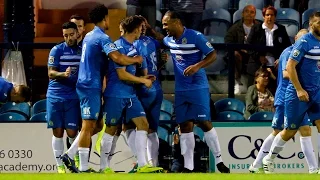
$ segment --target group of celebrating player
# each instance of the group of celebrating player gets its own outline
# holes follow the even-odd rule
[[[89,20],[96,25],[93,30],[87,33],[82,41],[82,36],[84,25],[82,18],[75,16],[71,17],[70,22],[63,24],[62,29],[65,42],[59,44],[52,48],[48,60],[48,75],[50,79],[47,94],[47,111],[48,127],[53,129],[52,146],[59,173],[66,173],[65,166],[73,173],[84,172],[88,173],[95,172],[88,164],[92,136],[103,130],[100,146],[100,173],[113,173],[110,163],[119,135],[123,130],[126,134],[128,146],[137,159],[137,164],[133,170],[138,173],[163,172],[162,168],[158,167],[158,156],[159,142],[157,131],[163,94],[158,76],[159,70],[165,62],[158,58],[159,49],[165,46],[169,49],[174,62],[175,78],[175,102],[176,120],[181,129],[181,152],[184,157],[184,172],[191,172],[194,168],[193,157],[195,144],[193,131],[194,121],[199,121],[198,126],[203,129],[206,142],[216,158],[216,166],[221,173],[230,173],[229,169],[223,164],[220,147],[216,131],[212,126],[210,115],[210,96],[208,82],[204,68],[216,60],[216,51],[201,33],[184,27],[177,13],[169,10],[163,17],[163,28],[168,34],[167,38],[155,32],[144,18],[140,16],[133,16],[127,17],[121,21],[119,27],[122,36],[113,43],[105,32],[109,27],[108,9],[103,5],[98,5],[89,12]],[[66,129],[70,147],[64,154],[63,134]],[[83,121],[79,123],[80,113]],[[207,55],[203,60],[202,55]]]

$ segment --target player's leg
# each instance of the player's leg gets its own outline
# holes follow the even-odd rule
[[[136,161],[133,168],[128,172],[131,173],[136,173],[137,171],[138,165],[137,158],[137,154],[135,144],[136,131],[136,127],[134,123],[131,121],[126,123],[125,123],[122,125],[122,129],[125,134],[127,141],[128,146],[130,149],[133,155],[136,160]],[[122,121],[124,122],[126,121]]]
[[[300,143],[303,154],[304,153],[309,169],[309,173],[311,174],[318,173],[318,169],[317,160],[315,155],[313,146],[312,142],[311,131],[310,123],[308,115],[306,114],[302,123],[299,129],[300,135]]]
[[[155,167],[149,167],[146,156],[147,154],[147,137],[149,126],[148,122],[145,116],[145,112],[140,102],[137,97],[133,97],[135,98],[130,98],[126,109],[126,122],[132,120],[136,126],[137,127],[135,140],[136,154],[137,152],[138,167],[137,171],[138,173],[149,172],[154,172],[161,171],[164,169]]]
[[[159,153],[159,139],[157,131],[158,130],[160,113],[161,106],[163,99],[163,94],[162,90],[157,90],[159,91],[156,91],[155,99],[151,105],[150,104],[150,109],[146,112],[147,114],[147,119],[149,123],[149,127],[147,144],[148,148],[147,150],[148,154],[148,159],[149,163],[151,161],[153,166],[155,166],[155,167],[159,165],[158,159]]]
[[[111,167],[111,162],[112,158],[115,154],[116,144],[119,138],[122,131],[122,124],[118,124],[120,125],[117,125],[117,129],[113,139],[111,148],[107,161],[107,167]]]
[[[284,123],[284,106],[276,106],[275,109],[275,111],[271,126],[273,129],[272,133],[270,134],[269,135],[263,142],[256,158],[252,165],[250,166],[249,171],[252,173],[263,173],[263,170],[262,159],[268,154],[271,147],[273,141],[277,134],[283,129]]]
[[[65,173],[65,167],[63,163],[60,158],[60,157],[63,153],[64,149],[64,145],[63,138],[64,133],[63,112],[63,105],[62,100],[54,98],[47,98],[47,102],[46,107],[47,105],[47,110],[48,128],[52,128],[53,132],[52,141],[52,148],[54,156],[56,161],[58,172],[59,173]]]
[[[285,101],[285,107],[284,126],[284,130],[279,133],[275,138],[272,144],[269,152],[268,155],[263,158],[263,165],[265,173],[273,173],[274,171],[274,160],[277,156],[283,149],[287,141],[294,137],[299,127],[303,120],[308,107],[308,106],[306,102],[302,102],[297,98],[299,97],[294,97],[296,98],[293,98],[289,101]]]
[[[110,168],[108,162],[108,158],[109,158],[113,143],[113,140],[117,130],[118,125],[122,124],[122,114],[124,110],[126,104],[125,103],[125,99],[122,98],[106,97],[105,96],[104,113],[106,116],[105,122],[106,126],[105,132],[102,138],[101,143],[100,165],[100,172],[109,173],[113,173],[113,172]]]

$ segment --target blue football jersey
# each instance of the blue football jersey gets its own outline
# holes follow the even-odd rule
[[[201,89],[205,88],[209,88],[208,82],[206,74],[205,69],[201,68],[198,72],[188,77],[183,75],[184,70],[191,65],[193,65],[201,61],[203,57],[203,55],[207,55],[213,51],[214,49],[204,36],[203,34],[197,31],[185,28],[183,33],[181,37],[177,39],[168,36],[164,38],[164,44],[170,48],[170,52],[173,60],[175,77],[175,91],[183,91]]]
[[[69,78],[63,79],[50,79],[49,82],[47,93],[47,97],[53,98],[72,99],[78,99],[78,97],[76,91],[76,83],[78,78],[78,74],[79,64],[81,56],[81,49],[79,46],[71,47],[70,47],[64,42],[57,45],[52,48],[49,54],[48,63],[48,67],[54,67],[56,68],[58,72],[65,72],[68,67],[72,68],[71,69],[71,73]]]
[[[313,33],[308,33],[304,35],[294,44],[294,45],[289,58],[294,60],[298,62],[296,68],[299,80],[303,89],[304,89],[308,92],[311,92],[320,88],[320,63],[319,59],[320,55],[320,41],[311,34]],[[287,92],[291,92],[296,93],[296,90],[290,80],[289,82]]]
[[[0,103],[6,103],[10,98],[11,91],[13,88],[13,84],[7,81],[5,78],[1,77],[0,78]]]
[[[284,99],[287,86],[288,86],[289,80],[283,77],[283,72],[286,68],[286,65],[289,58],[289,56],[292,50],[293,46],[290,46],[284,50],[280,56],[278,66],[277,86],[277,87],[275,95],[275,100],[274,104],[275,106],[280,105],[284,105]]]
[[[104,30],[96,26],[95,26],[93,30],[86,34],[82,44],[82,54],[80,63],[79,68],[79,73],[78,78],[77,87],[81,88],[98,89],[102,89],[102,84],[103,76],[105,73],[105,68],[104,64],[107,59],[109,59],[105,56],[114,51],[117,51],[117,47],[115,45],[111,40],[107,34],[105,34]]]
[[[107,75],[108,79],[107,86],[104,92],[104,96],[107,97],[127,98],[131,98],[136,97],[135,84],[131,82],[127,82],[120,80],[116,71],[116,69],[121,68],[125,68],[127,72],[128,72],[133,75],[137,74],[136,73],[136,65],[134,65],[122,66],[112,61],[109,61],[109,63]],[[137,55],[138,55],[138,53],[134,45],[122,37],[120,37],[120,39],[116,41],[115,42],[119,52],[128,56],[129,57],[133,57]]]

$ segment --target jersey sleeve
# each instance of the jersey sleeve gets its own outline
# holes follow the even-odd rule
[[[279,60],[281,64],[281,71],[287,70],[286,69],[286,65],[289,58],[290,53],[287,51],[285,52],[281,55]]]
[[[300,38],[294,45],[290,55],[289,58],[294,60],[298,62],[299,63],[305,55],[307,46],[308,45],[306,40],[304,38]]]
[[[213,50],[214,52],[214,49],[210,42],[208,41],[202,33],[198,32],[196,32],[195,39],[196,37],[195,45],[205,56],[212,52]]]
[[[59,67],[60,59],[60,50],[56,47],[58,46],[54,46],[51,50],[49,54],[48,61],[48,67]]]
[[[109,55],[109,53],[113,52],[118,50],[116,46],[110,39],[107,35],[106,35],[102,37],[100,41],[101,45],[102,48],[104,52],[108,55]]]

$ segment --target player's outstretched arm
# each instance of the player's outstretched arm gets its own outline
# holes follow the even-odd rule
[[[143,84],[147,86],[147,87],[151,87],[152,85],[152,81],[149,79],[144,78],[140,77],[137,77],[127,72],[125,68],[118,68],[116,69],[117,73],[118,76],[121,81],[127,81],[138,84]]]
[[[49,79],[65,79],[69,77],[70,75],[70,71],[71,73],[70,67],[67,68],[65,72],[58,72],[56,67],[49,66],[48,69],[48,73]]]
[[[111,60],[118,64],[126,66],[126,65],[137,64],[135,63],[141,64],[143,60],[143,58],[141,56],[129,57],[123,54],[122,54],[117,51],[114,51],[108,54],[109,58],[113,59]]]

